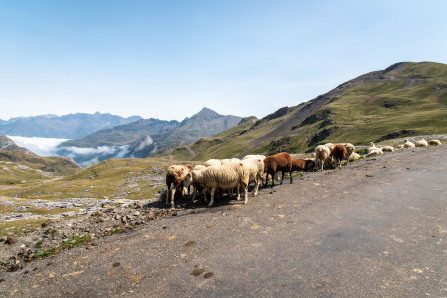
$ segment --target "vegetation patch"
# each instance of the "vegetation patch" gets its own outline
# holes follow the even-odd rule
[[[67,240],[62,243],[61,246],[62,249],[68,249],[73,248],[77,246],[82,243],[87,242],[90,240],[92,235],[90,234],[86,234],[84,235],[78,235],[74,236]]]

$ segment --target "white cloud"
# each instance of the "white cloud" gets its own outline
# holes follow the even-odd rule
[[[40,156],[52,156],[56,155],[57,147],[60,144],[68,140],[68,139],[49,138],[31,137],[11,136],[7,136],[11,139],[19,146],[24,147],[30,150],[36,154]]]

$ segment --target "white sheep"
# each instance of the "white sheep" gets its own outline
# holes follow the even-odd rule
[[[254,157],[250,158],[244,159],[240,162],[249,168],[250,175],[249,182],[254,181],[255,184],[253,192],[253,196],[256,196],[258,193],[259,186],[261,182],[264,179],[262,179],[264,172],[264,163],[263,159],[259,158],[255,158]]]
[[[441,142],[438,140],[430,140],[429,139],[428,144],[432,146],[436,146],[441,145]]]
[[[267,157],[264,155],[247,155],[241,160],[252,159],[261,159],[262,161]]]
[[[205,165],[197,165],[193,167],[193,170],[197,170],[201,171],[207,168],[206,167]]]
[[[325,145],[320,145],[315,148],[315,167],[318,171],[319,170],[323,171],[325,161],[328,159],[331,153],[331,149]]]
[[[405,142],[403,145],[404,148],[414,148],[416,147],[414,143],[413,143],[407,139],[404,140]]]
[[[331,153],[334,148],[336,146],[332,143],[327,143],[323,145],[327,147],[330,149]]]
[[[192,184],[193,188],[193,197],[192,199],[194,204],[196,202],[197,194],[202,191],[202,192],[204,191],[203,187],[202,187],[198,184],[193,182]],[[203,165],[197,165],[195,166],[194,166],[193,170],[202,171],[206,169],[207,167]]]
[[[241,160],[237,158],[233,158],[231,159],[222,159],[221,162],[222,165],[228,163],[234,162],[238,162]]]
[[[218,159],[209,159],[211,160],[207,160],[204,164],[206,167],[218,165],[221,165],[221,161]]]
[[[416,140],[414,143],[416,147],[428,147],[428,142],[424,139],[419,139],[421,140]]]
[[[202,171],[192,171],[192,177],[193,181],[209,189],[211,194],[211,199],[208,207],[212,206],[214,202],[214,193],[217,188],[231,189],[239,185],[241,186],[244,194],[244,204],[248,203],[248,198],[247,193],[250,174],[249,168],[241,162],[232,162],[218,166],[211,166]],[[238,193],[238,200],[240,200],[240,196]]]
[[[361,157],[361,155],[355,152],[353,152],[350,157],[351,159],[356,160],[360,159]]]
[[[390,146],[381,146],[380,148],[382,152],[393,152],[395,151],[394,147]]]
[[[342,143],[342,145],[344,145],[347,151],[347,153],[346,158],[345,158],[348,163],[350,159],[351,158],[353,153],[355,153],[355,146],[353,144],[349,143]]]
[[[381,155],[383,153],[381,149],[375,146],[376,145],[372,142],[370,142],[369,145],[370,146],[367,150],[367,155],[365,156],[369,156],[367,157],[374,155]]]

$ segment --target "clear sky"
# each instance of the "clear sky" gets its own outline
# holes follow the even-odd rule
[[[181,120],[196,113],[205,106],[225,115],[250,116],[263,117],[283,106],[293,106],[322,94],[350,79],[371,71],[384,69],[393,63],[405,61],[429,61],[447,63],[447,0],[404,1],[390,0],[359,1],[243,0],[157,0],[90,0],[60,1],[0,0],[0,119],[7,120],[12,117],[46,114],[93,113],[97,111],[124,116],[138,115],[144,118],[157,118],[165,120]]]

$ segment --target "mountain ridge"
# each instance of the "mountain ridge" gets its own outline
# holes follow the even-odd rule
[[[62,156],[70,157],[85,165],[89,164],[94,161],[98,161],[110,158],[119,157],[134,157],[143,158],[148,157],[161,150],[168,148],[172,150],[179,146],[190,143],[202,137],[211,137],[238,124],[241,121],[242,117],[230,115],[221,115],[210,109],[204,107],[197,113],[190,117],[186,117],[183,121],[179,122],[175,120],[170,121],[154,119],[143,119],[130,123],[103,130],[98,131],[83,138],[75,140],[70,140],[60,144],[57,153]],[[77,153],[83,148],[92,150],[84,150],[92,153],[83,154]]]
[[[125,118],[107,113],[102,114],[98,112],[93,114],[81,113],[71,114],[60,116],[50,114],[27,117],[18,117],[12,118],[8,121],[0,121],[0,133],[7,135],[30,137],[61,138],[70,139],[83,137],[101,129],[109,128],[139,120],[141,116],[133,116]]]
[[[204,160],[208,158],[219,158],[240,157],[246,154],[259,153],[269,155],[282,151],[297,152],[311,152],[317,144],[328,142],[351,142],[365,145],[371,141],[382,141],[393,136],[421,135],[447,132],[447,65],[433,62],[400,62],[390,66],[383,70],[369,72],[341,84],[316,98],[292,107],[284,107],[261,119],[248,121],[221,133],[212,138],[204,138],[169,153],[173,159],[186,160]]]

